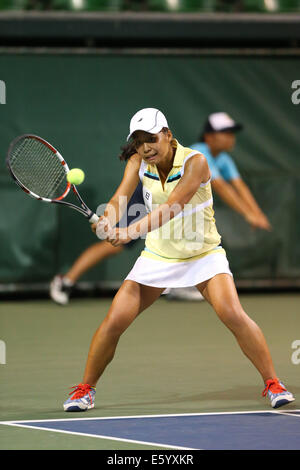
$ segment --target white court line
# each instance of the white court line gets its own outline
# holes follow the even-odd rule
[[[20,424],[13,422],[0,422],[1,424],[34,430],[52,431],[53,432],[65,434],[76,435],[101,439],[124,442],[135,444],[154,446],[161,447],[169,449],[184,450],[202,450],[198,449],[186,447],[176,446],[154,442],[150,442],[146,441],[129,439],[124,438],[120,438],[113,436],[98,435],[86,433],[71,431],[59,430],[55,428],[47,428]],[[74,421],[72,420],[66,420],[69,421]],[[78,421],[79,419],[75,419]],[[44,421],[47,422],[47,420]]]
[[[168,445],[154,442],[150,442],[138,440],[133,440],[124,438],[120,438],[112,436],[97,435],[72,431],[59,430],[54,428],[47,428],[35,426],[30,426],[30,423],[61,422],[65,421],[69,422],[86,420],[84,421],[93,420],[110,420],[156,418],[183,417],[205,416],[226,415],[249,414],[260,414],[264,413],[280,415],[287,415],[296,416],[291,413],[274,410],[256,410],[252,411],[219,412],[195,413],[171,414],[147,415],[137,415],[105,417],[91,417],[87,418],[83,417],[79,418],[67,418],[35,420],[2,421],[0,424],[17,427],[31,429],[56,432],[58,433],[83,436],[116,441],[125,442],[136,444],[156,446],[166,448],[181,450],[204,450],[185,447]],[[300,409],[297,409],[293,412],[300,412]],[[27,425],[23,423],[28,423]]]
[[[295,414],[291,411],[285,411],[281,410],[283,411],[277,411],[278,414],[282,415],[286,415],[295,417],[299,419],[300,418],[300,414],[298,415]],[[292,410],[295,412],[299,412],[300,410]]]
[[[282,414],[287,412],[276,410],[255,410],[251,411],[239,411],[217,412],[190,413],[172,414],[164,414],[142,415],[133,415],[111,416],[91,417],[69,418],[45,419],[23,420],[4,421],[0,422],[0,424],[8,424],[29,423],[36,422],[34,423],[43,422],[72,421],[89,420],[106,420],[129,419],[154,418],[184,417],[195,416],[225,415],[246,414],[265,413]],[[292,412],[300,412],[300,409],[296,409]]]

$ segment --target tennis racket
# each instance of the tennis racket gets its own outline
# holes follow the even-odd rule
[[[90,210],[81,197],[75,185],[68,182],[66,177],[69,170],[67,163],[59,152],[50,144],[45,140],[35,135],[26,134],[18,137],[11,142],[7,154],[6,163],[12,177],[23,191],[34,198],[45,202],[63,204],[81,213],[88,219],[90,223],[96,223],[100,218]],[[65,200],[71,189],[75,195],[80,204],[79,206]]]

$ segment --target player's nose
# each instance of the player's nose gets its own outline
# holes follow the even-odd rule
[[[143,150],[145,154],[150,152],[148,151],[151,151],[151,148],[147,142],[146,141],[143,145]]]

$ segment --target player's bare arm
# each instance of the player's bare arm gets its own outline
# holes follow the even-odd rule
[[[98,224],[92,224],[92,229],[95,233],[98,225],[104,224],[104,231],[109,231],[109,226],[112,227],[116,225],[122,217],[126,209],[127,205],[137,186],[139,181],[139,176],[138,174],[141,161],[141,156],[135,154],[130,157],[127,163],[121,183],[112,197],[106,206],[103,216],[99,220]],[[105,225],[108,219],[109,224]]]
[[[232,185],[227,182],[222,178],[217,178],[212,181],[212,188],[221,198],[227,204],[233,209],[241,215],[247,220],[249,214],[249,210],[248,206],[239,196],[236,190],[232,186]]]
[[[247,184],[244,182],[242,178],[236,178],[232,180],[232,185],[237,192],[240,197],[247,206],[255,218],[256,220],[256,226],[263,229],[268,230],[272,229],[271,225],[267,217],[264,213],[259,206]]]
[[[173,218],[183,210],[185,204],[189,202],[199,187],[201,183],[206,183],[210,177],[210,172],[205,156],[198,154],[189,159],[186,164],[184,174],[172,192],[166,203],[160,205],[149,214],[139,221],[131,225],[128,230],[127,237],[123,232],[128,229],[119,229],[118,232],[122,234],[121,239],[117,236],[110,240],[113,245],[117,246],[121,243],[126,243],[131,240],[142,236],[149,232],[158,228]]]

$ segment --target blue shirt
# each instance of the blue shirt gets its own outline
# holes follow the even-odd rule
[[[211,174],[211,179],[223,178],[224,180],[229,181],[236,178],[240,178],[240,174],[231,156],[226,152],[221,152],[216,158],[212,155],[208,146],[208,145],[203,142],[198,142],[188,147],[200,152],[206,157]]]

